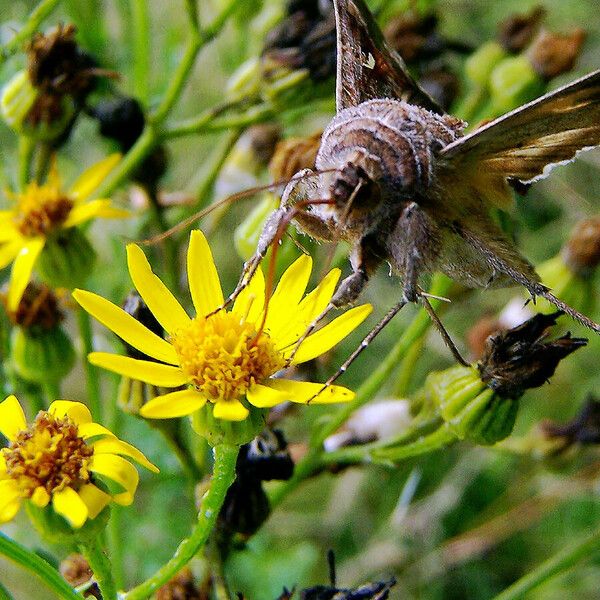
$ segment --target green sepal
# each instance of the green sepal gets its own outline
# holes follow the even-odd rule
[[[203,408],[193,413],[191,419],[192,427],[196,433],[205,438],[212,447],[222,444],[240,446],[249,442],[253,439],[264,429],[268,410],[249,406],[249,414],[243,421],[230,421],[213,417],[214,403],[208,402]]]
[[[73,528],[66,519],[54,511],[51,504],[41,508],[27,500],[26,505],[26,511],[33,525],[43,539],[51,544],[55,544],[75,550],[79,544],[84,544],[95,539],[104,532],[110,516],[110,506],[105,507],[94,519],[87,519],[81,528],[77,529]]]
[[[234,236],[234,245],[239,256],[244,260],[248,260],[254,253],[257,246],[266,219],[277,207],[279,202],[277,197],[273,194],[267,193],[261,202],[260,202],[252,209],[239,226],[235,229]]]
[[[489,41],[478,48],[474,53],[469,56],[465,62],[464,72],[469,81],[479,86],[483,87],[487,86],[490,75],[495,67],[507,54],[500,44],[494,41]]]
[[[5,85],[2,89],[0,100],[0,112],[7,125],[18,133],[22,134],[26,118],[30,110],[38,97],[39,92],[31,83],[26,70],[23,70],[16,73]]]
[[[60,382],[71,370],[75,362],[76,356],[72,342],[60,325],[48,330],[29,330],[19,327],[13,328],[11,348],[11,360],[17,374],[24,380],[41,384],[50,381],[54,383]]]
[[[95,262],[96,254],[84,233],[77,226],[72,228],[62,229],[48,239],[36,264],[36,269],[45,281],[54,288],[63,287],[71,290],[85,285]]]

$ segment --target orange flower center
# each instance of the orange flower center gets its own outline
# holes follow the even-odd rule
[[[61,191],[58,183],[54,177],[47,184],[40,186],[34,182],[29,184],[24,192],[16,196],[17,204],[15,215],[15,225],[24,237],[47,236],[62,225],[66,220],[75,203]]]
[[[263,380],[283,367],[285,363],[283,356],[276,349],[270,337],[262,331],[259,335],[253,324],[246,322],[234,313],[220,312],[207,318],[199,317],[194,318],[188,327],[179,330],[172,336],[171,341],[178,355],[181,369],[189,376],[194,387],[209,400],[213,402],[235,399],[243,395],[255,383]]]
[[[78,428],[69,418],[59,419],[44,411],[40,411],[33,424],[27,429],[19,432],[15,440],[10,443],[9,447],[2,450],[6,463],[7,475],[16,482],[24,498],[30,498],[39,487],[44,489],[49,499],[53,492],[59,491],[68,486],[76,488],[90,480],[89,464],[93,451],[78,434]]]

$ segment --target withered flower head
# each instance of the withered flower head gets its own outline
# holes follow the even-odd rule
[[[571,421],[564,424],[553,423],[551,422],[543,424],[544,433],[551,438],[563,438],[566,448],[574,443],[587,444],[600,444],[600,401],[591,395],[583,405],[580,411]]]
[[[93,577],[93,573],[86,559],[80,554],[71,554],[61,561],[59,569],[61,574],[66,581],[74,587],[82,586],[90,581]],[[103,600],[97,583],[93,582],[84,592],[84,597],[89,598],[95,598]]]
[[[541,6],[533,7],[529,13],[512,15],[500,23],[498,34],[498,40],[503,47],[509,52],[514,53],[518,53],[525,49],[532,41],[540,26],[546,12]]]
[[[577,274],[585,276],[589,276],[600,263],[600,217],[596,216],[582,221],[577,224],[571,233],[570,237],[562,252],[564,261],[571,270]]]
[[[29,282],[15,312],[9,311],[9,317],[14,324],[27,329],[32,329],[51,330],[63,320],[64,316],[58,305],[58,299],[50,288],[46,285],[33,282]]]
[[[183,569],[174,577],[157,591],[155,598],[158,600],[208,600],[209,596],[207,591],[199,588],[196,583],[192,571],[187,567]]]
[[[281,136],[281,129],[278,124],[270,123],[265,123],[250,127],[248,133],[251,151],[257,162],[262,166],[268,165],[275,151],[278,142]]]
[[[141,104],[133,97],[121,97],[102,101],[95,106],[91,111],[92,116],[98,121],[100,128],[100,134],[104,137],[114,140],[118,143],[122,152],[127,152],[134,144],[142,133],[145,125],[145,117]]]
[[[263,61],[267,74],[270,69],[270,64],[274,67],[283,66],[293,70],[300,69],[307,69],[313,81],[323,81],[333,76],[336,68],[336,38],[334,13],[332,7],[324,6],[317,11],[307,11],[302,9],[292,13],[268,34],[263,52]]]
[[[446,47],[446,43],[437,31],[438,19],[433,13],[422,15],[412,12],[405,12],[390,20],[384,31],[384,35],[389,44],[396,50],[407,63],[438,56]]]
[[[33,85],[45,92],[60,95],[68,94],[77,97],[85,96],[91,90],[97,73],[94,70],[97,65],[94,59],[77,45],[75,38],[76,27],[71,24],[63,25],[61,24],[46,34],[38,33],[34,36],[28,48],[28,69],[29,77]]]
[[[273,155],[269,164],[269,170],[275,181],[289,180],[297,173],[303,169],[309,168],[313,170],[317,153],[320,145],[322,132],[318,132],[309,137],[294,137],[285,139],[278,142]]]
[[[542,30],[532,43],[527,53],[530,62],[533,68],[542,78],[549,80],[563,73],[569,72],[573,67],[578,57],[583,43],[586,37],[586,32],[579,28],[568,34],[559,34]]]
[[[574,338],[568,333],[554,340],[549,340],[549,328],[555,324],[557,319],[562,313],[558,312],[553,314],[538,314],[517,327],[504,332],[500,332],[488,338],[484,354],[478,365],[482,380],[501,397],[510,398],[519,398],[526,389],[542,386],[553,374],[561,359],[587,344],[587,340],[583,338]]]

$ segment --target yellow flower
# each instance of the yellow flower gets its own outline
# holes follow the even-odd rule
[[[155,360],[143,360],[97,352],[91,353],[88,358],[93,364],[153,385],[169,388],[186,388],[159,396],[144,405],[139,414],[151,418],[173,418],[191,414],[203,407],[207,401],[214,403],[214,417],[231,421],[240,421],[247,418],[249,405],[264,409],[286,401],[324,403],[350,401],[354,394],[342,386],[332,386],[314,398],[323,385],[272,377],[286,365],[305,329],[327,306],[335,290],[340,274],[338,269],[332,270],[314,290],[303,298],[312,268],[312,259],[307,256],[300,257],[286,270],[268,303],[267,314],[262,329],[265,303],[265,281],[260,269],[236,300],[231,311],[221,310],[210,316],[225,301],[209,245],[201,231],[192,231],[187,257],[187,275],[196,316],[191,318],[152,270],[140,247],[130,244],[127,249],[129,273],[137,290],[167,334],[167,339],[162,339],[108,300],[87,291],[76,290],[73,295],[80,305],[129,344]],[[305,339],[297,349],[291,364],[308,361],[326,352],[357,327],[371,312],[370,304],[351,309]]]
[[[34,266],[47,241],[59,231],[74,227],[96,217],[113,218],[128,216],[129,212],[112,207],[110,199],[98,199],[85,202],[120,160],[120,154],[113,154],[86,170],[68,191],[63,191],[61,181],[54,164],[51,169],[46,184],[40,185],[32,181],[21,194],[9,194],[14,203],[12,209],[0,211],[0,268],[4,268],[13,262],[7,303],[9,310],[15,310],[29,280]]]
[[[118,438],[103,426],[93,422],[88,408],[81,403],[62,400],[54,401],[47,411],[40,411],[32,424],[28,426],[22,409],[15,396],[11,395],[0,404],[0,431],[9,441],[9,446],[0,450],[0,523],[11,520],[18,511],[23,501],[28,500],[41,509],[51,503],[54,511],[64,517],[73,528],[80,528],[88,519],[93,519],[112,501],[123,506],[132,503],[139,478],[137,469],[122,456],[130,458],[154,472],[159,471],[139,450]]]

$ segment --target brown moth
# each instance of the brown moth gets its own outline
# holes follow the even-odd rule
[[[534,268],[490,217],[490,208],[507,209],[512,204],[511,181],[529,183],[546,176],[553,165],[573,160],[578,151],[600,145],[600,70],[592,73],[515,110],[464,136],[465,123],[447,114],[413,81],[400,57],[388,47],[379,28],[363,0],[334,0],[337,31],[337,113],[324,131],[313,171],[302,171],[285,187],[280,208],[267,220],[255,255],[248,263],[232,298],[246,285],[268,249],[292,218],[305,233],[320,240],[347,240],[352,246],[351,264],[353,271],[339,286],[331,307],[354,302],[370,277],[382,262],[388,262],[403,282],[402,300],[370,335],[371,339],[406,302],[427,301],[418,284],[421,273],[440,271],[466,286],[492,288],[521,284],[534,296],[542,296],[592,330],[600,332],[600,326],[559,301],[541,282]]]

